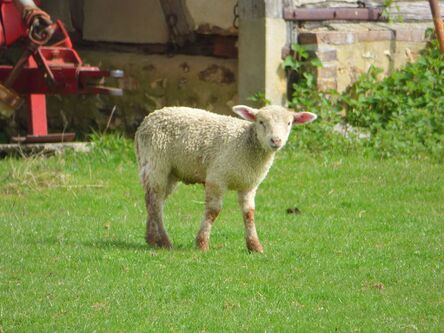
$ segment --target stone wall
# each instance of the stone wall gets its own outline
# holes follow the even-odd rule
[[[426,30],[433,27],[430,7],[428,1],[408,0],[394,2],[392,6],[384,11],[384,17],[389,18],[390,24],[386,21],[371,22],[335,21],[322,21],[288,22],[287,37],[287,45],[282,52],[284,56],[288,55],[291,43],[297,43],[303,45],[314,53],[322,62],[323,67],[315,70],[318,88],[322,90],[329,89],[336,89],[341,92],[345,89],[372,66],[380,67],[383,71],[383,77],[411,62],[415,61],[426,44]],[[296,9],[300,8],[351,7],[356,8],[356,1],[314,0],[284,0],[289,7]],[[385,1],[364,1],[367,7],[382,7]],[[441,1],[441,10],[444,15],[444,1]],[[291,90],[286,92],[291,94]]]
[[[424,47],[426,42],[425,36],[427,28],[431,27],[432,23],[398,23],[394,24],[380,23],[338,24],[332,23],[321,28],[311,29],[300,29],[298,36],[299,43],[312,50],[320,59],[324,67],[317,69],[317,83],[319,89],[336,89],[342,92],[362,74],[367,72],[371,65],[384,69],[383,75],[387,75],[411,62],[415,61]]]
[[[292,43],[299,43],[315,53],[321,60],[323,67],[317,70],[317,84],[320,89],[334,88],[342,91],[353,82],[372,65],[383,68],[385,76],[411,61],[415,61],[420,51],[426,45],[425,34],[426,28],[433,26],[431,22],[431,12],[427,1],[407,1],[395,2],[388,11],[389,17],[395,21],[403,19],[405,23],[364,22],[338,21],[312,21],[294,22],[288,19],[287,24],[282,25],[284,8],[297,9],[301,8],[350,7],[357,8],[357,2],[348,0],[240,0],[241,23],[239,37],[239,96],[242,103],[246,102],[251,94],[258,92],[265,93],[267,98],[274,103],[285,103],[290,87],[279,65],[283,57],[288,55]],[[366,7],[383,6],[383,1],[364,1]],[[444,14],[444,1],[440,2]],[[281,36],[286,36],[284,42]]]

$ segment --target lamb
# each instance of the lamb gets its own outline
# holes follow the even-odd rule
[[[263,252],[263,247],[259,241],[254,220],[256,190],[266,176],[273,162],[275,155],[286,143],[292,126],[310,122],[318,118],[315,114],[308,112],[290,112],[286,108],[274,105],[256,109],[243,105],[233,106],[233,111],[243,119],[215,114],[203,110],[185,107],[165,107],[146,116],[135,135],[136,150],[141,180],[145,193],[145,201],[148,214],[146,233],[146,240],[148,244],[169,249],[173,246],[163,225],[163,208],[164,202],[174,189],[178,181],[188,184],[202,183],[205,187],[205,212],[196,239],[197,246],[202,250],[208,250],[211,228],[222,207],[224,191],[233,190],[238,192],[238,199],[243,215],[246,244],[249,251]]]

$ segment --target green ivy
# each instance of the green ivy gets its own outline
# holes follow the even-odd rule
[[[258,92],[253,95],[247,98],[248,100],[253,102],[256,106],[261,107],[272,104],[270,100],[266,98],[266,96],[264,92]]]

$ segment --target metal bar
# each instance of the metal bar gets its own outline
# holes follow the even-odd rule
[[[286,8],[284,11],[284,19],[290,21],[313,21],[336,20],[346,20],[369,21],[378,21],[382,20],[383,8],[300,8],[296,9]]]
[[[165,18],[168,29],[169,39],[169,43],[172,46],[178,46],[182,47],[186,41],[191,41],[195,39],[194,32],[194,23],[186,5],[185,0],[162,0],[160,2]]]
[[[52,134],[42,135],[28,135],[25,137],[13,137],[12,140],[13,142],[28,143],[46,143],[65,142],[69,142],[74,141],[75,137],[75,133],[50,133]]]
[[[28,106],[28,133],[34,136],[44,136],[48,134],[47,120],[46,107],[46,95],[42,94],[31,94],[27,96]]]
[[[101,93],[108,93],[114,95],[123,93],[122,89],[109,87],[109,91],[100,85],[104,84],[99,80],[109,77],[122,77],[123,73],[104,70],[94,67],[82,66],[58,65],[58,67],[50,67],[53,73],[56,81],[56,85],[50,85],[39,68],[33,68],[25,67],[20,76],[13,85],[12,89],[20,94],[29,94],[33,93],[42,94],[95,94],[95,86],[99,85]],[[11,66],[0,66],[0,83],[9,75],[12,68]]]
[[[11,71],[9,75],[6,79],[4,83],[5,86],[11,88],[14,83],[17,79],[28,61],[29,57],[35,52],[35,48],[33,44],[30,44],[14,66]]]
[[[34,2],[33,0],[13,0],[13,2],[22,15],[25,9],[37,9],[39,9],[38,8]]]
[[[440,8],[439,4],[437,0],[429,0],[429,2],[435,27],[435,30],[440,47],[441,52],[444,56],[444,28],[443,23],[441,17]]]
[[[27,96],[28,106],[28,133],[34,136],[43,136],[48,134],[47,122],[46,105],[46,96],[43,94],[31,94]],[[29,57],[28,62],[29,67],[33,68],[37,68],[37,64],[32,57]]]

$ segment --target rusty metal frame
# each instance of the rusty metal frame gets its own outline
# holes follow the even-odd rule
[[[441,15],[439,3],[437,0],[429,0],[429,2],[431,10],[435,28],[435,30],[440,47],[441,52],[444,56],[444,27]]]
[[[336,20],[345,20],[368,21],[379,21],[384,20],[383,15],[383,7],[361,8],[338,7],[340,8],[288,8],[284,9],[284,19],[288,21],[313,21]]]

